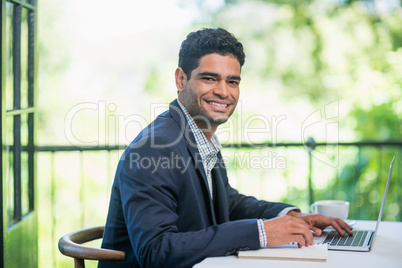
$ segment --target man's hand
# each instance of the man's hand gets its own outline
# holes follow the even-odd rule
[[[343,236],[344,234],[343,230],[350,235],[353,235],[352,230],[353,228],[340,219],[338,218],[327,217],[320,214],[303,214],[299,212],[293,211],[291,211],[287,214],[289,215],[297,218],[302,219],[308,224],[310,229],[313,233],[316,236],[320,236],[322,234],[322,230],[329,226],[332,226],[339,234]]]
[[[310,227],[305,220],[301,219],[301,218],[289,216],[288,215],[269,220],[264,222],[264,226],[267,238],[267,246],[277,246],[293,242],[297,242],[299,247],[313,245],[313,236],[310,230]]]

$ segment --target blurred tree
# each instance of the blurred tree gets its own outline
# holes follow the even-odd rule
[[[402,10],[400,5],[388,8],[386,12],[380,12],[374,1],[259,1],[231,0],[216,12],[206,24],[226,28],[236,34],[246,47],[247,57],[244,69],[245,77],[251,77],[262,87],[252,87],[256,95],[269,90],[278,92],[283,101],[291,101],[305,96],[314,106],[340,99],[343,109],[341,128],[353,130],[352,137],[358,140],[401,140],[402,134]],[[398,150],[357,150],[348,151],[348,158],[343,158],[339,167],[333,169],[333,174],[326,177],[320,176],[320,180],[328,180],[327,188],[317,191],[316,198],[348,198],[356,205],[351,208],[351,217],[374,219],[377,212],[370,208],[380,202],[379,194],[383,188],[388,170],[389,161]],[[402,219],[401,206],[395,202],[386,217],[393,220]],[[390,193],[399,201],[402,197],[397,194],[397,187],[393,187]],[[398,185],[397,180],[392,183]]]

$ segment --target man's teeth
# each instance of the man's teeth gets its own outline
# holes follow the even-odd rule
[[[210,102],[210,104],[216,106],[220,107],[224,107],[224,108],[228,106],[227,104],[222,104],[214,102]]]

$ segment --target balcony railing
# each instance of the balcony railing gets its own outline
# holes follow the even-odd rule
[[[402,178],[400,165],[402,156],[402,141],[376,142],[358,142],[316,143],[312,138],[305,143],[297,143],[225,144],[223,150],[224,161],[227,167],[230,183],[242,193],[266,200],[286,202],[299,206],[303,211],[308,211],[310,203],[322,199],[339,199],[348,200],[351,204],[349,218],[375,220],[377,215],[391,158],[395,155],[396,160],[386,208],[383,219],[402,221],[402,190],[397,186],[402,184]],[[118,145],[99,147],[53,146],[38,146],[38,187],[40,267],[62,267],[71,265],[71,260],[58,253],[56,245],[59,237],[75,229],[105,223],[111,187],[115,170],[121,154],[126,146]]]

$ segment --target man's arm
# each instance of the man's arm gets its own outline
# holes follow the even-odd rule
[[[293,206],[278,202],[271,202],[257,199],[251,196],[247,196],[240,194],[235,190],[231,188],[229,196],[231,196],[231,211],[230,218],[231,220],[246,219],[269,219],[277,217],[280,212],[287,208]]]

